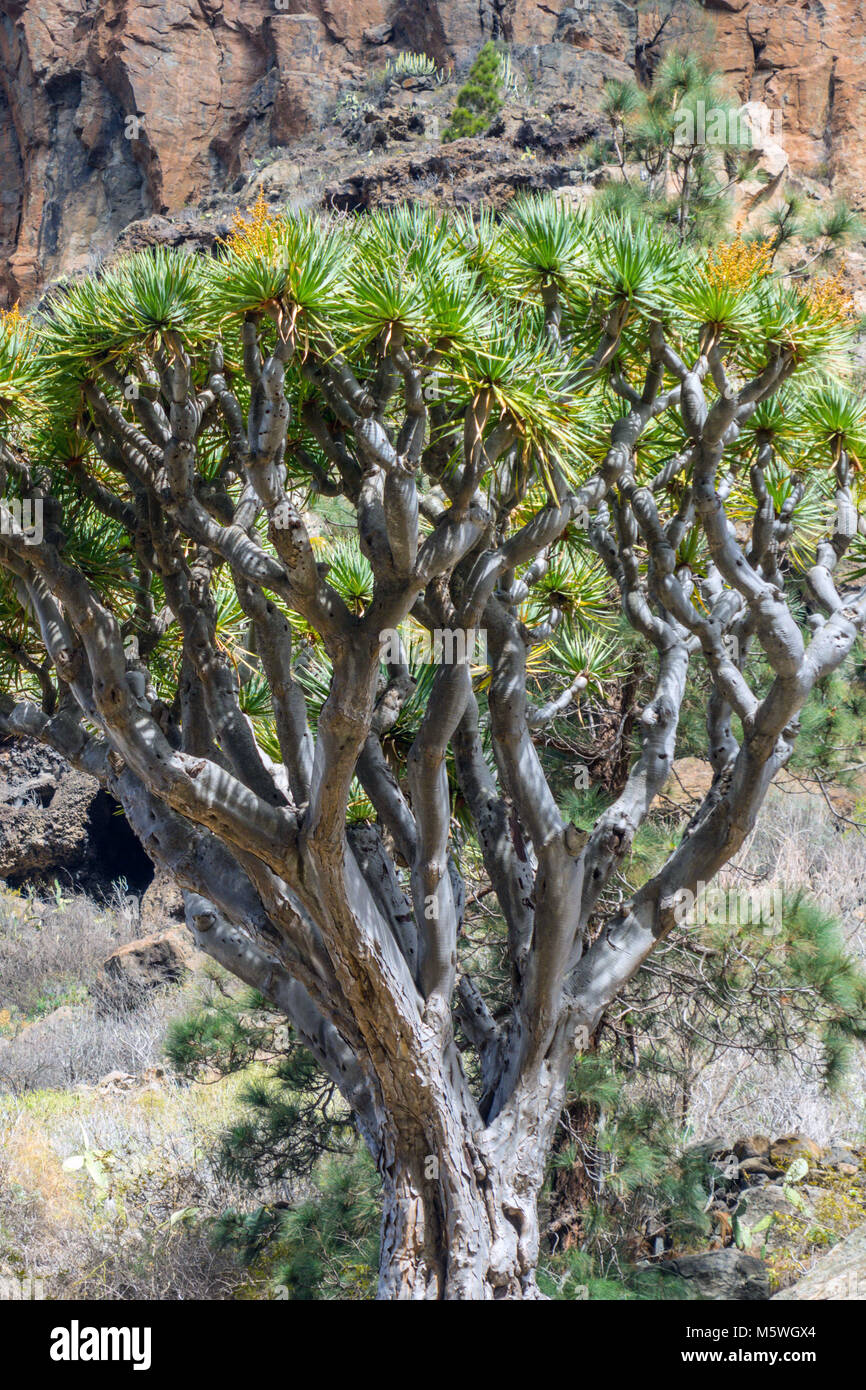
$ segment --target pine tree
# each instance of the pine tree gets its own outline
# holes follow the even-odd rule
[[[488,41],[481,49],[471,68],[467,81],[459,91],[454,109],[442,137],[445,142],[476,135],[487,129],[502,105],[502,61],[499,51],[493,42]]]

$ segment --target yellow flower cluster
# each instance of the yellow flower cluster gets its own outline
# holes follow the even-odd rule
[[[245,213],[240,209],[236,210],[232,219],[232,230],[226,240],[226,244],[236,255],[246,255],[265,254],[271,249],[274,231],[279,227],[282,219],[271,211],[261,189],[255,201]]]
[[[771,273],[773,250],[771,241],[747,242],[738,234],[733,241],[721,244],[708,254],[706,272],[710,284],[715,288],[745,289],[756,279],[763,277]]]
[[[24,315],[20,312],[20,300],[13,307],[7,310],[0,310],[0,326],[11,333],[24,330],[26,326],[27,322]]]
[[[845,267],[844,262],[836,273],[814,278],[803,286],[801,293],[815,315],[835,323],[852,323],[858,318],[853,299],[845,287],[843,281]]]

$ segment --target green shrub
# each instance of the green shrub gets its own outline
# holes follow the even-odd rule
[[[450,120],[443,133],[443,140],[448,141],[476,135],[486,129],[501,108],[503,100],[503,66],[500,54],[493,42],[487,42],[480,51],[470,71],[468,79],[458,93],[455,107]]]

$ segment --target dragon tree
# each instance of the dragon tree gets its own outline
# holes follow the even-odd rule
[[[154,248],[56,289],[34,315],[6,314],[0,326],[0,732],[39,741],[94,777],[116,799],[153,862],[183,889],[188,926],[201,948],[280,1010],[346,1101],[383,1178],[381,1298],[537,1298],[538,1199],[571,1065],[627,982],[669,934],[688,930],[680,905],[738,852],[796,739],[799,713],[814,687],[846,658],[866,622],[866,525],[858,508],[866,410],[845,384],[854,320],[838,282],[786,279],[763,248],[738,241],[709,254],[678,245],[646,224],[540,200],[517,202],[506,215],[445,215],[409,207],[353,220],[270,214],[260,203],[211,257]],[[616,648],[627,628],[651,681],[624,787],[588,830],[561,812],[543,753],[546,733],[617,679]],[[671,771],[686,684],[703,692],[712,785],[663,864],[634,892],[617,891],[635,836]],[[480,866],[504,970],[476,973],[463,931],[468,867]]]

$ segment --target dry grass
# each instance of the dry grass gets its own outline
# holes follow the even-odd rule
[[[113,1069],[138,1074],[161,1061],[167,1022],[187,1006],[176,989],[127,997],[115,1011],[97,1010],[90,994],[103,961],[118,946],[135,938],[139,931],[138,909],[120,895],[113,907],[99,907],[84,895],[43,900],[7,890],[0,892],[0,1089],[19,1094],[36,1089],[68,1087],[97,1081]]]
[[[212,1251],[207,1236],[207,1220],[241,1197],[217,1173],[209,1160],[217,1135],[234,1116],[237,1077],[210,1086],[180,1087],[169,1079],[151,1087],[121,1093],[90,1089],[33,1092],[22,1098],[0,1097],[0,1273],[43,1278],[47,1298],[72,1299],[220,1299],[257,1294],[229,1256]],[[87,1160],[72,1173],[64,1168],[64,1160]]]
[[[84,897],[42,902],[7,891],[0,900],[0,1276],[42,1278],[46,1296],[55,1299],[222,1299],[257,1293],[229,1255],[215,1252],[208,1241],[208,1220],[243,1197],[222,1181],[211,1160],[216,1138],[235,1116],[236,1077],[212,1085],[182,1086],[165,1074],[145,1085],[142,1074],[162,1061],[167,1022],[213,986],[203,977],[184,990],[166,988],[113,1013],[97,1012],[89,991],[107,954],[138,933],[137,916],[120,899],[113,909],[101,909]],[[127,1091],[93,1085],[112,1071],[140,1079]]]
[[[38,1018],[61,1004],[80,1001],[93,985],[100,965],[115,948],[139,935],[138,913],[131,901],[119,895],[113,908],[101,908],[84,895],[43,899],[0,888],[0,1017],[13,1024],[20,1019]]]
[[[0,1042],[0,1092],[10,1091],[18,1095],[36,1089],[69,1087],[97,1081],[113,1070],[140,1075],[148,1068],[162,1062],[164,1042],[168,1021],[189,1006],[176,989],[152,994],[135,1009],[108,1014],[98,1013],[92,1002],[63,1007],[44,1019],[21,1029],[11,1042]]]

